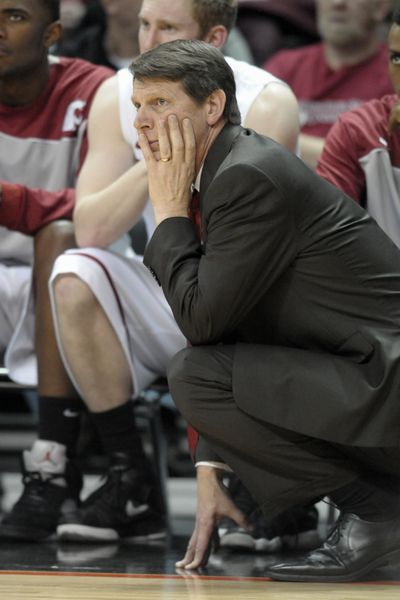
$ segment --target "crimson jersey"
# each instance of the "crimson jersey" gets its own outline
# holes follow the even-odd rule
[[[56,218],[71,217],[74,203],[74,188],[77,175],[86,152],[86,126],[89,108],[99,85],[114,73],[110,69],[77,59],[49,57],[50,65],[50,76],[44,92],[30,106],[12,107],[0,103],[0,182],[2,186],[2,200],[0,206],[0,224],[24,233],[33,233],[39,228]],[[27,260],[21,243],[12,243],[12,236],[0,229],[0,259],[11,258]]]
[[[341,115],[338,121],[331,129],[326,139],[324,148],[316,172],[346,193],[357,202],[363,204],[385,232],[400,248],[400,130],[390,134],[388,130],[388,123],[392,108],[399,100],[399,96],[391,94],[368,102],[354,110]]]
[[[367,60],[355,65],[333,70],[326,63],[323,44],[319,43],[291,50],[284,50],[277,53],[265,63],[264,68],[290,85],[299,102],[301,131],[305,134],[325,137],[330,128],[342,112],[348,111],[371,99],[393,93],[393,88],[388,73],[388,50],[385,44],[380,45],[379,50]]]

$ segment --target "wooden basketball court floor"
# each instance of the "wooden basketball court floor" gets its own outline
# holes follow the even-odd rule
[[[174,535],[166,543],[147,545],[118,544],[99,545],[46,543],[42,544],[0,544],[0,600],[149,600],[179,600],[183,599],[210,600],[368,600],[400,600],[400,566],[383,568],[372,573],[364,581],[348,584],[308,584],[273,582],[265,576],[266,567],[283,556],[259,555],[219,552],[212,555],[208,566],[199,573],[186,573],[175,569],[175,561],[182,557],[187,539],[186,535]]]
[[[195,509],[195,481],[189,480],[172,481],[170,487],[171,535],[164,543],[135,545],[126,543],[98,545],[63,543],[0,543],[0,600],[135,600],[259,600],[400,600],[400,565],[386,567],[371,573],[364,581],[348,584],[304,584],[273,582],[266,577],[266,566],[282,559],[284,555],[231,553],[221,550],[211,555],[208,566],[199,573],[178,572],[174,563],[183,556],[188,538],[193,526],[193,517]],[[21,489],[14,489],[5,499],[3,507],[10,508]],[[323,521],[320,533],[324,533]],[[6,489],[13,487],[7,484]]]

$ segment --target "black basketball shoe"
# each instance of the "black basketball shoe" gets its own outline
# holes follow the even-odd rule
[[[4,517],[0,525],[0,539],[19,541],[48,541],[55,537],[57,525],[62,514],[76,508],[79,502],[79,495],[82,484],[81,474],[72,462],[66,459],[65,446],[54,442],[43,440],[37,440],[30,451],[24,451],[22,461],[22,471],[24,488],[20,497],[9,514]]]
[[[57,529],[58,538],[63,541],[76,541],[105,543],[124,539],[137,542],[164,538],[167,533],[167,521],[166,508],[160,484],[147,466],[139,468],[126,453],[114,453],[110,459],[110,465],[105,477],[105,482],[85,500],[79,509],[63,517]]]

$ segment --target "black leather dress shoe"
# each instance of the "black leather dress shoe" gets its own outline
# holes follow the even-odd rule
[[[353,514],[344,514],[339,519],[323,546],[303,556],[281,563],[273,565],[268,568],[267,575],[275,580],[289,581],[328,582],[342,582],[356,580],[367,574],[377,567],[381,567],[400,559],[400,517],[385,522],[372,522],[363,520]]]

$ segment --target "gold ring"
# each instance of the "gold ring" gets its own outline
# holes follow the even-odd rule
[[[161,158],[160,160],[163,162],[169,162],[171,159],[171,157],[166,157],[168,158]]]

